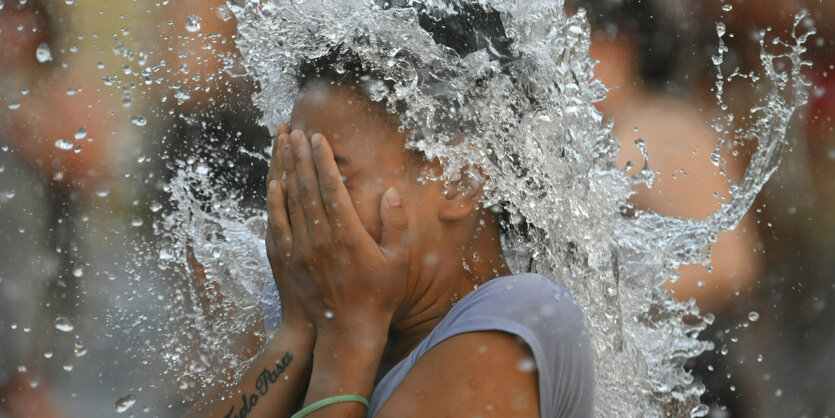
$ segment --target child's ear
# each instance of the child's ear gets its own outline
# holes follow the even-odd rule
[[[475,210],[483,195],[486,177],[481,169],[476,167],[468,166],[462,170],[459,180],[449,183],[446,187],[445,194],[440,208],[439,215],[440,220],[445,221],[457,221],[465,218]]]

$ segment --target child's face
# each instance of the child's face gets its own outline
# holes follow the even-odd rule
[[[292,114],[290,126],[294,130],[302,130],[309,137],[316,133],[324,135],[332,146],[335,158],[359,217],[368,233],[379,243],[381,236],[380,210],[382,197],[387,188],[394,187],[400,192],[410,223],[410,228],[417,229],[429,227],[433,210],[443,196],[442,188],[436,183],[419,184],[416,180],[419,169],[415,160],[404,147],[405,136],[384,120],[381,114],[381,104],[372,102],[349,88],[332,86],[322,82],[314,82],[298,94]]]

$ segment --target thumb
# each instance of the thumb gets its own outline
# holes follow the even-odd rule
[[[384,193],[381,206],[382,233],[380,247],[391,255],[399,255],[407,252],[408,248],[406,240],[408,228],[408,222],[399,192],[393,186]]]

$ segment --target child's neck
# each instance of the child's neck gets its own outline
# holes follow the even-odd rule
[[[434,253],[449,255],[430,266],[412,270],[414,274],[410,281],[413,285],[407,302],[409,307],[390,327],[388,341],[378,371],[378,379],[382,378],[385,374],[412,352],[417,346],[443,319],[456,303],[477,287],[495,278],[511,274],[505,262],[501,248],[498,229],[494,231],[481,231],[466,249],[444,252],[433,248]]]

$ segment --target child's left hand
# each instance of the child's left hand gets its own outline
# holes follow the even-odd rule
[[[294,131],[290,137],[290,145],[283,150],[284,156],[286,191],[278,180],[271,180],[267,199],[272,239],[281,246],[279,253],[291,274],[294,290],[311,319],[320,331],[360,331],[364,330],[387,331],[395,311],[402,303],[406,290],[406,279],[409,272],[408,222],[398,191],[391,187],[384,195],[381,203],[382,239],[379,246],[363,227],[343,182],[330,145],[323,135],[315,134],[309,139],[300,131]]]

